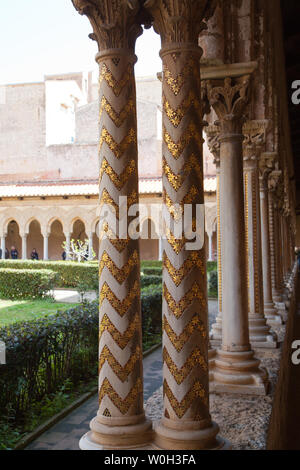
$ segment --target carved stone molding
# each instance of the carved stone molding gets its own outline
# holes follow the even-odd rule
[[[227,77],[223,80],[218,80],[214,81],[209,80],[206,82],[208,98],[217,115],[220,122],[221,129],[221,133],[226,134],[231,133],[241,134],[244,117],[244,112],[249,100],[250,84],[250,75],[246,75],[235,79]]]
[[[280,190],[280,188],[279,188],[282,184],[282,171],[280,170],[274,170],[269,174],[268,181],[268,186],[269,192],[276,196]]]
[[[278,157],[277,153],[269,152],[264,152],[260,154],[259,165],[259,172],[260,188],[265,190],[268,189],[268,178],[271,172],[275,170],[275,164],[278,159]]]
[[[184,43],[189,44],[197,44],[200,32],[207,27],[204,21],[209,19],[213,14],[218,2],[215,0],[146,0],[144,6],[150,13],[154,20],[154,28],[157,33],[161,35],[162,43],[163,47],[167,45],[180,44]]]
[[[86,15],[91,23],[94,31],[90,38],[97,41],[100,50],[117,49],[125,49],[134,50],[136,40],[142,33],[142,29],[137,19],[137,15],[140,9],[140,4],[139,0],[72,0],[75,9],[82,15]]]
[[[210,125],[205,128],[205,132],[207,137],[207,143],[209,150],[214,157],[214,163],[216,166],[220,165],[220,139],[219,141],[220,130],[218,126],[214,125]]]

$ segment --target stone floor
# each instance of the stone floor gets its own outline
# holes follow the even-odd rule
[[[89,421],[94,418],[98,407],[98,397],[95,395],[82,405],[71,413],[61,421],[48,430],[32,443],[28,446],[26,450],[79,450],[78,444],[80,439],[89,429]],[[144,372],[144,397],[146,402],[162,385],[162,350],[158,349],[143,360]],[[66,302],[70,299],[69,302],[77,302],[74,299],[76,294],[78,295],[76,291],[71,291],[57,290],[56,295],[58,300]],[[209,301],[209,323],[212,324],[217,314],[218,306],[217,301]]]

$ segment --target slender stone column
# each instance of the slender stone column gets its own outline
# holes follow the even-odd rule
[[[159,238],[159,261],[162,261],[163,257],[163,242],[162,238]]]
[[[222,201],[221,229],[222,243],[222,308],[223,312],[222,349],[218,350],[212,375],[211,389],[217,391],[253,394],[265,394],[267,390],[268,380],[267,372],[259,368],[260,361],[255,358],[249,342],[247,278],[246,261],[245,217],[244,212],[243,176],[243,137],[242,133],[243,113],[248,100],[250,76],[244,76],[233,80],[229,77],[222,80],[210,81],[207,86],[209,100],[218,116],[221,128],[220,143],[220,197]]]
[[[89,246],[88,251],[90,261],[93,257],[93,233],[90,233],[88,237],[89,242]]]
[[[71,244],[71,234],[69,233],[68,232],[65,236],[66,240],[66,260],[70,260],[70,253],[69,255]]]
[[[216,166],[216,177],[217,187],[216,191],[217,207],[217,243],[218,265],[218,314],[215,322],[212,326],[210,333],[210,342],[212,347],[220,347],[222,340],[222,268],[221,245],[221,212],[220,207],[221,203],[220,196],[220,143],[219,138],[220,130],[216,125],[211,125],[205,128],[207,139],[207,143],[210,151],[214,157],[214,162]]]
[[[155,429],[155,444],[162,449],[210,449],[224,447],[224,443],[218,436],[218,426],[211,421],[209,410],[208,336],[206,268],[205,246],[198,246],[188,251],[185,239],[175,239],[172,230],[164,241],[163,264],[163,342],[164,405],[163,418]],[[203,26],[202,20],[208,13],[208,8],[213,2],[201,0],[150,0],[145,3],[154,18],[154,28],[161,35],[162,43],[161,57],[163,62],[163,192],[165,207],[174,221],[178,221],[178,214],[187,210],[184,204],[191,204],[195,218],[197,205],[204,205],[202,138],[202,107],[200,77],[199,73],[201,50],[197,45],[199,33]]]
[[[260,176],[260,198],[261,220],[261,232],[262,254],[263,282],[264,306],[265,317],[267,318],[267,323],[271,325],[278,325],[282,324],[282,318],[277,312],[277,310],[273,301],[272,292],[271,263],[269,219],[269,206],[268,183],[268,177],[274,167],[274,165],[276,154],[270,153],[261,153],[259,164]]]
[[[212,233],[208,233],[209,244],[208,255],[208,261],[213,261],[213,255],[212,238],[213,234]]]
[[[49,234],[43,234],[43,258],[46,262],[49,258],[48,252],[49,240]]]
[[[262,259],[261,238],[260,202],[259,187],[259,171],[258,162],[261,149],[265,142],[265,138],[267,125],[267,121],[247,121],[243,127],[243,133],[245,137],[244,144],[244,187],[245,209],[245,221],[246,243],[247,265],[249,326],[250,342],[253,348],[277,348],[277,337],[275,333],[271,332],[270,328],[267,324],[264,313],[263,294]]]
[[[3,259],[4,261],[5,257],[5,248],[6,250],[5,241],[6,237],[4,236],[5,235],[1,236],[1,248],[2,252],[1,259]]]
[[[27,260],[27,234],[22,234],[22,258],[23,260]]]
[[[136,96],[134,70],[136,59],[134,52],[136,38],[141,34],[142,29],[137,23],[138,1],[110,0],[73,0],[75,7],[83,14],[87,15],[94,29],[93,38],[97,40],[100,51],[96,57],[100,70],[99,88],[100,110],[100,139],[99,148],[100,170],[100,208],[104,206],[114,213],[119,222],[119,233],[109,217],[100,228],[100,264],[99,268],[100,286],[100,333],[99,356],[99,408],[97,416],[90,423],[91,431],[81,439],[80,445],[82,449],[114,449],[143,447],[152,440],[152,424],[145,417],[143,405],[143,382],[140,297],[140,270],[139,241],[128,237],[127,208],[138,203],[137,124],[136,119]],[[128,198],[124,205],[120,203],[119,197]]]
[[[282,172],[279,170],[275,170],[270,173],[268,180],[269,202],[269,216],[270,238],[271,275],[272,281],[272,292],[273,300],[278,311],[284,321],[286,318],[286,310],[282,295],[282,286],[280,285],[278,261],[278,251],[280,251],[280,239],[278,227],[278,205],[279,203],[277,195],[279,190],[282,176]]]

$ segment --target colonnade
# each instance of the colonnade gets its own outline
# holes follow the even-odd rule
[[[100,300],[99,411],[91,423],[91,431],[80,440],[81,449],[128,448],[189,449],[213,449],[228,448],[229,444],[220,437],[218,425],[211,420],[209,406],[209,391],[266,395],[269,383],[268,374],[255,356],[254,348],[277,348],[277,339],[269,324],[281,322],[284,310],[284,289],[291,280],[294,260],[293,252],[291,203],[287,179],[281,188],[286,194],[283,205],[278,182],[283,176],[279,161],[266,153],[266,135],[268,123],[264,120],[249,119],[257,63],[245,63],[208,68],[203,74],[200,65],[202,50],[198,44],[199,35],[212,15],[217,2],[201,0],[130,0],[71,0],[79,13],[88,16],[93,28],[92,37],[98,44],[100,119],[100,208],[110,206],[118,220],[117,227],[109,216],[100,230]],[[162,419],[153,425],[145,416],[143,406],[139,256],[139,243],[128,235],[129,218],[125,232],[120,234],[121,222],[125,208],[119,205],[119,196],[127,196],[128,207],[138,202],[138,171],[136,105],[134,71],[136,38],[142,33],[141,24],[154,26],[162,41],[163,85],[163,194],[166,220],[172,220],[162,244],[163,272],[163,381],[164,401]],[[219,295],[219,315],[210,338],[219,346],[210,365],[208,359],[209,338],[205,248],[186,250],[185,239],[177,239],[174,230],[179,213],[184,214],[186,204],[191,204],[194,218],[198,207],[204,203],[202,150],[203,115],[209,111],[207,105],[217,115],[217,122],[207,130],[208,140],[217,164]]]

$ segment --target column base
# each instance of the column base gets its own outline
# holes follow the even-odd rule
[[[145,419],[141,422],[136,424],[121,426],[116,424],[112,426],[100,423],[97,417],[92,420],[90,425],[91,431],[84,435],[80,441],[79,445],[81,450],[121,450],[137,448],[145,448],[150,445],[153,440],[153,436],[152,421]]]
[[[219,348],[221,346],[222,340],[222,317],[220,317],[220,313],[219,315],[216,319],[216,323],[213,324],[209,335],[209,338],[211,346],[215,348],[215,347]]]
[[[270,326],[267,325],[266,319],[259,316],[255,317],[249,315],[249,329],[250,343],[253,349],[258,348],[276,349],[278,346],[277,340],[278,340],[276,333],[270,330]]]
[[[217,352],[216,349],[215,349],[211,347],[211,343],[209,343],[208,357],[209,369],[209,373],[210,375],[210,370],[214,368],[215,364],[215,360]]]
[[[250,350],[245,352],[235,352],[219,350],[218,349],[214,369],[211,370],[210,379],[210,392],[225,393],[234,393],[256,395],[267,395],[269,383],[267,370],[259,367],[260,361],[254,357],[254,352]]]
[[[218,436],[219,428],[217,424],[211,422],[209,426],[202,429],[186,429],[186,423],[184,422],[175,429],[166,425],[166,418],[164,418],[154,426],[154,445],[161,450],[230,450],[231,446],[228,441]]]
[[[279,315],[281,316],[283,322],[286,323],[288,316],[287,310],[286,308],[286,304],[283,302],[275,302],[275,306]]]

